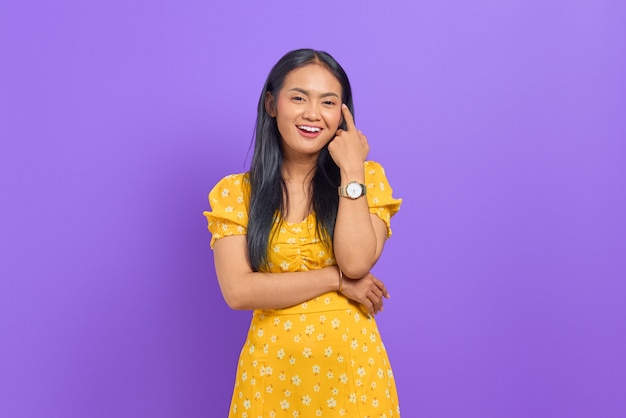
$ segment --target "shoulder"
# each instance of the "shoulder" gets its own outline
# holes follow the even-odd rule
[[[384,179],[386,178],[385,170],[381,164],[375,161],[368,160],[364,162],[365,176],[366,182],[369,181]]]
[[[210,203],[215,203],[220,200],[231,197],[235,198],[246,195],[248,188],[249,178],[247,173],[241,173],[228,175],[217,182],[209,194]]]
[[[209,204],[214,208],[224,205],[235,206],[242,206],[247,201],[247,197],[249,193],[249,180],[248,173],[242,173],[238,174],[231,174],[218,181],[209,194]]]

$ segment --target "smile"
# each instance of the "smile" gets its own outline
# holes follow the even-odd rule
[[[305,125],[296,126],[301,130],[313,133],[316,133],[321,132],[322,129],[318,127],[314,127]]]

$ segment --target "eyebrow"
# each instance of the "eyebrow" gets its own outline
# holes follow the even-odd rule
[[[306,95],[309,96],[311,95],[310,92],[304,89],[295,87],[297,88],[292,88],[287,91],[296,91]],[[338,98],[340,96],[333,92],[328,92],[320,94],[320,97],[325,97],[332,96]]]

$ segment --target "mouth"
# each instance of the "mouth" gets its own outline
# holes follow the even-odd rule
[[[306,125],[297,125],[297,127],[303,136],[311,138],[317,137],[322,131],[322,128],[314,126]]]

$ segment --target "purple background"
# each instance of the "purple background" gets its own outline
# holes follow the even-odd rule
[[[358,0],[305,2],[177,1],[120,0],[95,2],[22,0],[0,2],[0,417],[225,417],[239,352],[251,313],[231,311],[222,300],[215,277],[203,211],[212,185],[225,174],[245,171],[258,96],[271,65],[288,50],[304,46],[327,50],[343,64],[354,86],[357,124],[371,140],[371,158],[382,163],[403,206],[393,223],[394,235],[375,270],[393,294],[378,320],[394,365],[404,417],[625,417],[626,408],[626,4],[622,1],[441,1],[363,2]]]

